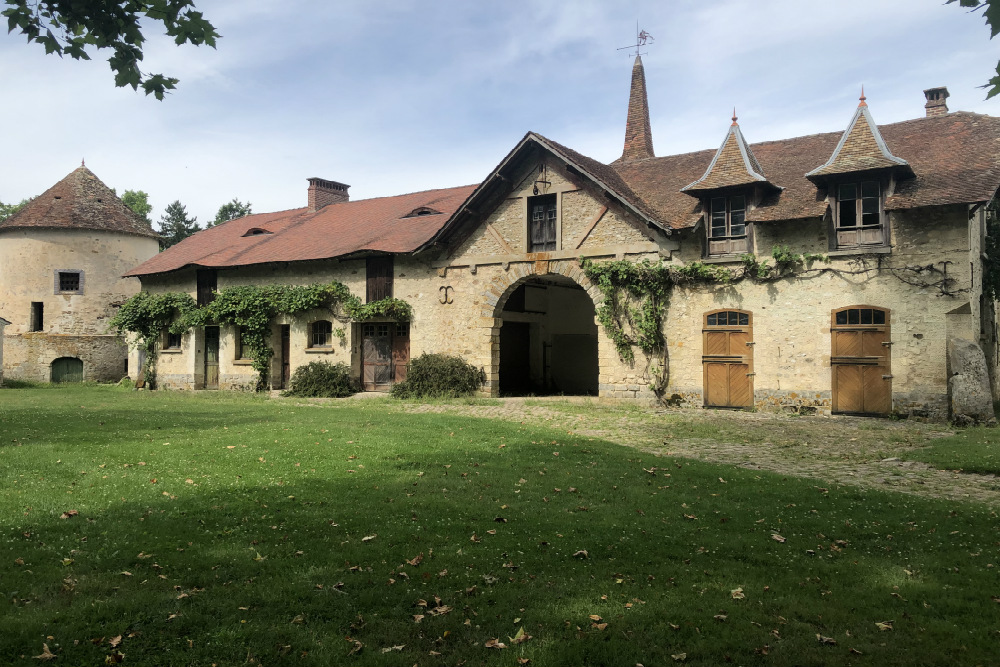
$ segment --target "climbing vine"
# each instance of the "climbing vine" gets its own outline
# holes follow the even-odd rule
[[[334,281],[328,284],[308,285],[244,285],[225,288],[218,292],[211,303],[198,307],[190,295],[175,293],[152,295],[142,292],[134,296],[123,305],[110,325],[121,334],[130,333],[136,335],[150,362],[155,368],[156,346],[161,330],[168,328],[173,333],[183,333],[194,327],[213,323],[240,328],[245,354],[252,360],[252,366],[257,373],[256,390],[260,391],[267,386],[271,360],[275,354],[270,342],[272,324],[278,316],[291,316],[306,311],[325,308],[341,321],[362,321],[377,317],[388,317],[403,321],[412,319],[412,307],[402,299],[390,298],[363,304],[344,284]],[[341,327],[336,334],[342,340],[346,340],[346,333]]]
[[[1000,209],[1000,204],[995,197],[986,207],[986,219],[987,233],[983,250],[986,256],[984,263],[983,288],[985,295],[992,300],[1000,299]]]
[[[146,363],[145,378],[151,386],[155,385],[156,373],[157,345],[164,329],[168,329],[171,333],[181,334],[190,327],[185,323],[198,309],[196,302],[190,295],[181,293],[166,293],[154,294],[146,292],[140,292],[121,305],[116,314],[108,324],[121,335],[128,333],[134,336],[136,348],[145,352]]]
[[[671,291],[674,285],[713,284],[729,285],[748,280],[757,283],[769,283],[793,276],[800,278],[814,277],[827,273],[843,276],[862,276],[874,273],[885,273],[908,285],[934,291],[940,296],[956,296],[969,290],[955,288],[956,281],[948,275],[948,262],[923,265],[893,265],[885,254],[858,255],[850,261],[847,268],[815,265],[830,263],[828,256],[817,254],[795,254],[786,246],[773,246],[770,258],[761,260],[752,254],[741,255],[737,267],[696,261],[683,265],[671,265],[644,260],[637,263],[625,260],[597,262],[584,258],[581,263],[585,275],[598,287],[604,298],[596,313],[598,320],[613,343],[620,358],[630,365],[635,362],[634,348],[639,348],[650,361],[653,391],[661,396],[670,380],[668,352],[663,332],[663,321],[669,305]],[[992,259],[987,262],[986,289],[1000,295],[1000,216],[996,207],[988,215],[990,234],[987,238],[987,255]]]

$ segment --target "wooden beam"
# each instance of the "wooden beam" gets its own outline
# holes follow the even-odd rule
[[[578,241],[571,247],[579,250],[587,238],[608,210],[608,206],[603,206],[590,222]]]
[[[491,222],[486,225],[487,230],[495,241],[499,244],[504,252],[508,254],[513,254],[515,252],[500,234],[494,227]]]

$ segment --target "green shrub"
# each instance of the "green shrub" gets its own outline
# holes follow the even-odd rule
[[[473,395],[483,383],[483,376],[481,371],[459,357],[440,354],[425,354],[411,361],[405,381],[394,385],[391,390],[391,395],[398,398],[443,397],[451,398]]]
[[[357,392],[357,388],[351,377],[350,367],[343,363],[334,364],[324,361],[314,361],[305,366],[297,368],[290,379],[290,388],[282,395],[300,397],[344,397],[349,396]]]

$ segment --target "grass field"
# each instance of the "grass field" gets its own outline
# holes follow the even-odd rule
[[[1000,475],[1000,447],[998,443],[999,437],[996,428],[978,427],[961,431],[952,436],[939,439],[927,447],[908,452],[906,459],[924,462],[938,469],[953,470],[975,473]]]
[[[981,505],[933,500],[650,454],[561,430],[452,415],[404,413],[390,400],[342,401],[320,405],[226,393],[129,392],[109,387],[0,389],[0,590],[7,600],[0,615],[0,663],[38,664],[54,653],[54,664],[263,665],[636,665],[886,665],[995,664],[1000,633],[1000,526],[996,514]],[[674,416],[661,416],[668,432]]]

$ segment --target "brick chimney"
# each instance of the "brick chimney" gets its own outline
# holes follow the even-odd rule
[[[349,201],[349,197],[348,190],[350,186],[345,184],[316,177],[308,178],[309,185],[308,190],[308,202],[307,207],[310,212],[315,212],[330,204],[346,202]]]
[[[947,88],[942,86],[924,90],[926,101],[925,105],[926,117],[932,117],[943,116],[948,113],[948,108],[946,102],[946,98],[950,96]]]

